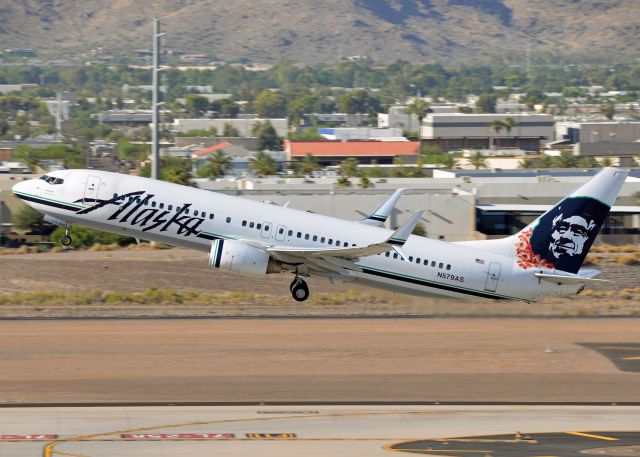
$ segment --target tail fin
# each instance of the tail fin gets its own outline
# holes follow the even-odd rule
[[[624,170],[613,168],[605,168],[578,189],[514,236],[516,247],[516,261],[521,268],[550,268],[576,274],[581,266],[624,182],[628,173]]]

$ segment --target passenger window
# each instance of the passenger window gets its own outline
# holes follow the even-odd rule
[[[247,224],[247,221],[245,220],[243,220],[241,224],[244,228]]]
[[[189,214],[190,209],[188,208],[186,208],[184,212],[185,214]]]
[[[202,218],[206,218],[206,214],[203,210],[203,212],[201,212],[201,216]]]
[[[420,264],[420,258],[416,258],[416,264]]]
[[[439,264],[438,268],[441,269],[443,268],[444,264],[443,263],[439,263]]]
[[[397,259],[398,258],[398,254],[396,253],[394,253],[393,256],[394,259]]]
[[[385,256],[388,257],[390,256],[390,254],[387,250],[387,252],[385,252]]]
[[[313,240],[315,243],[318,239],[318,236],[316,235],[313,236]]]
[[[435,267],[436,266],[436,262],[434,261],[431,262],[431,267]]]
[[[329,239],[328,242],[329,245],[332,245],[333,243],[333,239]]]
[[[340,241],[338,240],[336,240],[335,244],[338,248],[340,245]]]
[[[309,240],[310,236],[309,234],[305,234],[305,240]]]
[[[168,205],[168,209],[170,212],[173,208],[173,206],[172,205]]]
[[[269,231],[269,226],[267,225],[265,225],[264,229],[265,231]]]
[[[156,201],[152,201],[151,204],[151,205],[154,209],[156,206]]]
[[[198,216],[199,212],[196,210],[194,210],[194,216]]]
[[[343,245],[343,247],[348,247],[348,242],[344,242]]]
[[[227,217],[226,220],[227,223],[230,223],[231,221],[231,217]]]
[[[297,238],[301,238],[302,234],[301,232],[297,232]]]
[[[210,214],[209,215],[209,219],[212,220],[214,219],[214,214],[212,213]]]
[[[259,231],[261,229],[262,225],[263,224],[259,223],[257,225],[256,223],[256,227]]]
[[[160,203],[159,205],[160,209],[163,209],[164,207],[164,203]]]
[[[288,236],[293,236],[293,231],[291,230],[288,231]]]
[[[428,259],[424,259],[423,264],[423,265],[428,266]]]
[[[284,229],[282,228],[280,228],[278,232],[279,234],[283,234],[284,233]]]
[[[177,208],[176,206],[176,211],[177,213],[181,213],[182,209],[182,208],[178,206]],[[162,202],[160,205],[161,209],[163,206]]]
[[[325,237],[321,237],[321,243],[325,243]]]
[[[449,263],[446,267],[446,270],[451,270],[451,266]]]
[[[249,224],[249,228],[253,228],[254,226],[254,222],[250,222]]]
[[[408,259],[410,262],[413,262],[413,256],[409,256]]]

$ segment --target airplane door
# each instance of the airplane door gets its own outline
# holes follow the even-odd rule
[[[275,239],[278,241],[284,241],[286,235],[287,227],[280,224],[277,228],[275,235]]]
[[[501,265],[495,262],[490,262],[489,269],[487,274],[487,278],[485,286],[485,290],[489,291],[494,292],[496,291],[500,275]]]
[[[87,204],[88,203],[95,203],[98,197],[98,193],[100,184],[100,178],[95,176],[88,176],[87,180],[83,199],[83,203]]]
[[[272,224],[269,222],[264,222],[263,225],[261,232],[261,236],[264,238],[270,238],[271,234]]]

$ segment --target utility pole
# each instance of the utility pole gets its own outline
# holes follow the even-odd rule
[[[158,77],[159,71],[160,37],[164,34],[160,33],[160,22],[158,18],[153,18],[153,52],[152,75],[152,128],[151,135],[152,139],[151,162],[151,179],[159,179],[160,175],[159,135],[159,79]]]

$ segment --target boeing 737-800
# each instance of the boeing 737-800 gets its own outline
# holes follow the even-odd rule
[[[71,224],[78,224],[149,240],[209,252],[209,263],[212,268],[249,275],[262,275],[287,271],[296,274],[290,288],[294,300],[305,301],[310,294],[306,278],[316,276],[359,282],[367,285],[416,295],[532,301],[546,297],[578,294],[599,272],[595,270],[579,270],[628,173],[620,169],[606,168],[518,233],[507,238],[453,243],[410,234],[422,215],[417,212],[395,232],[381,227],[403,191],[398,190],[370,216],[359,221],[349,221],[276,205],[145,178],[93,170],[61,170],[16,184],[12,192],[44,215],[47,221],[66,227],[63,245],[71,242]]]

